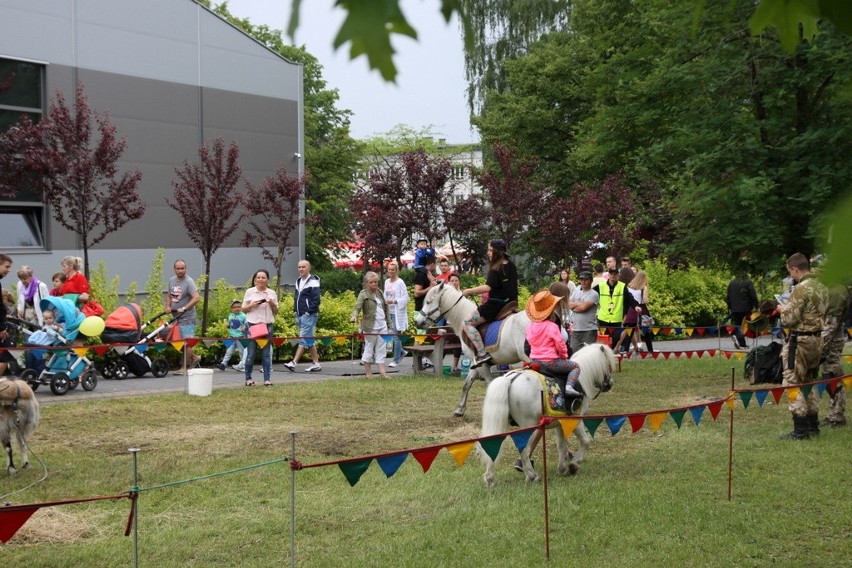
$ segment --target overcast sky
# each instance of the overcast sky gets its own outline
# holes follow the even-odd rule
[[[391,40],[396,52],[394,59],[398,72],[396,85],[384,82],[378,72],[369,70],[365,56],[349,61],[349,43],[334,51],[331,45],[346,13],[334,7],[334,0],[310,0],[301,2],[300,27],[296,30],[295,45],[305,45],[308,51],[318,59],[323,68],[323,76],[329,87],[338,89],[340,96],[339,107],[353,111],[351,125],[353,137],[360,139],[388,131],[400,123],[416,130],[431,126],[436,137],[445,137],[450,144],[477,141],[479,137],[471,130],[466,100],[462,41],[456,16],[449,24],[445,23],[437,0],[400,0],[407,21],[418,31],[418,41],[398,35]],[[284,31],[289,21],[291,0],[228,0],[230,12],[242,18],[247,18],[254,24],[264,24]]]

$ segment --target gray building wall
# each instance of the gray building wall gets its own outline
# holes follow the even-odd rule
[[[73,103],[75,83],[82,82],[93,110],[106,111],[127,143],[120,169],[140,168],[144,174],[139,190],[148,208],[143,218],[129,223],[89,251],[91,267],[104,260],[110,273],[120,275],[122,288],[132,281],[145,285],[155,247],[166,248],[166,274],[171,275],[171,262],[178,257],[187,259],[191,276],[202,273],[201,256],[185,233],[180,216],[164,202],[173,192],[174,170],[186,160],[196,163],[198,147],[220,136],[239,145],[244,178],[256,183],[283,165],[294,175],[301,175],[304,166],[296,154],[303,155],[302,66],[281,58],[192,0],[4,0],[0,5],[0,57],[31,60],[46,63],[46,97],[51,98],[58,89]],[[3,251],[12,255],[16,266],[29,263],[45,281],[58,268],[61,257],[83,254],[76,236],[58,225],[48,213],[47,251]],[[271,268],[257,249],[240,249],[241,230],[237,230],[213,257],[211,277],[242,284],[259,267]],[[293,248],[283,272],[285,280],[295,279],[295,264],[304,249],[302,231],[295,231],[291,238]]]

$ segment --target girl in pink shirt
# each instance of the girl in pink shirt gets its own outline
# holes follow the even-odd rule
[[[532,362],[538,364],[543,371],[554,376],[566,397],[579,397],[583,395],[574,388],[579,377],[580,369],[577,363],[568,359],[567,347],[561,335],[560,327],[555,321],[556,315],[554,311],[562,298],[554,295],[548,290],[542,290],[531,297],[526,306],[526,311],[531,321],[526,330],[526,339],[530,346],[530,358]]]

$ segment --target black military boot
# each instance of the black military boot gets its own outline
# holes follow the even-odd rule
[[[793,418],[794,430],[786,434],[778,437],[779,439],[792,440],[805,440],[810,438],[808,420],[808,416],[795,416],[794,414]]]
[[[810,414],[806,415],[808,426],[808,432],[810,436],[819,436],[820,432],[818,413]]]

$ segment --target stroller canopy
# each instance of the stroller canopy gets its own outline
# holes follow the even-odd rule
[[[110,329],[128,331],[137,331],[141,330],[142,311],[140,305],[133,303],[129,303],[121,306],[112,312],[105,320],[105,327]]]
[[[85,320],[85,316],[79,311],[73,302],[64,298],[50,296],[41,299],[39,304],[42,311],[49,309],[54,311],[57,323],[64,323],[65,327],[64,337],[69,340],[76,338],[79,331],[80,324]]]

